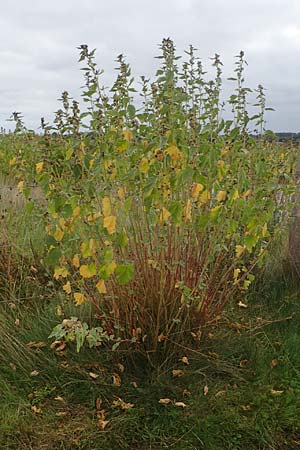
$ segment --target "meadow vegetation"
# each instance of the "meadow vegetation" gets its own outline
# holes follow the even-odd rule
[[[1,446],[8,449],[160,449],[165,448],[223,450],[300,448],[299,423],[300,392],[297,335],[299,312],[297,301],[297,280],[291,277],[287,254],[287,229],[295,186],[294,177],[296,150],[292,145],[280,145],[269,139],[271,133],[265,130],[266,101],[264,88],[260,85],[253,91],[245,85],[244,71],[246,63],[243,51],[236,58],[232,94],[225,102],[222,97],[222,63],[218,54],[211,60],[215,75],[209,80],[195,49],[191,45],[181,63],[171,39],[164,39],[160,47],[159,66],[153,81],[141,76],[139,90],[123,55],[118,56],[117,78],[110,90],[101,85],[102,72],[97,68],[94,51],[82,44],[79,49],[84,81],[82,96],[85,109],[65,91],[52,125],[41,120],[41,135],[27,130],[19,113],[14,113],[15,132],[0,136],[1,210],[0,290],[0,345]],[[248,105],[253,94],[255,112],[249,114]]]

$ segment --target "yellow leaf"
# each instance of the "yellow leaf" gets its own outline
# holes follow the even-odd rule
[[[169,218],[171,215],[171,213],[164,207],[163,206],[161,213],[160,212],[160,217],[159,219],[161,223],[166,222],[167,222]]]
[[[78,293],[74,293],[74,298],[76,305],[77,306],[78,306],[84,303],[85,301],[85,297],[82,293],[76,292]]]
[[[106,228],[109,234],[111,234],[115,233],[116,229],[116,217],[114,216],[107,216],[109,217],[105,217],[104,220],[103,224],[104,228]]]
[[[219,206],[215,206],[214,208],[211,208],[210,213],[212,218],[215,219],[218,215],[218,213],[222,207],[221,205],[217,205]]]
[[[17,186],[19,192],[23,192],[24,186],[24,181],[20,181]]]
[[[95,212],[97,213],[90,214],[87,218],[88,221],[91,222],[95,221],[97,219],[103,215],[99,212]]]
[[[104,217],[107,217],[111,215],[111,203],[109,197],[107,197],[107,196],[103,198],[102,203],[103,209],[103,213]]]
[[[234,269],[234,277],[233,275],[234,281],[234,285],[236,285],[238,281],[238,277],[241,271],[238,267],[237,269]]]
[[[76,206],[73,210],[73,216],[75,217],[79,217],[80,215],[80,213],[81,211],[79,206]]]
[[[60,277],[65,278],[69,275],[69,271],[64,267],[56,267],[54,271],[54,274],[53,276],[57,281]]]
[[[80,265],[79,256],[77,253],[76,256],[75,254],[72,260],[72,265],[77,269],[78,269]]]
[[[89,166],[91,169],[94,165],[95,160],[93,159],[92,158],[89,162]]]
[[[210,197],[210,192],[208,190],[204,190],[206,191],[203,191],[200,197],[200,202],[201,204],[205,204],[209,201],[211,196]]]
[[[222,191],[222,190],[218,192],[216,197],[218,202],[224,201],[225,200],[227,195],[226,191]]]
[[[68,294],[70,294],[72,289],[71,290],[71,285],[69,280],[63,287],[63,290]]]
[[[242,196],[244,199],[248,197],[251,193],[251,190],[250,189],[246,191]]]
[[[124,139],[128,142],[132,142],[131,141],[133,137],[133,135],[131,131],[129,130],[124,130],[122,134],[123,134]]]
[[[172,145],[166,149],[166,153],[171,156],[172,161],[182,161],[183,159],[183,155],[181,151],[180,151],[176,145]]]
[[[96,287],[100,294],[106,294],[107,292],[104,280],[100,279],[96,285]]]
[[[60,226],[63,231],[66,227],[66,222],[64,218],[60,218],[59,221]]]
[[[113,274],[117,266],[116,262],[114,261],[112,261],[112,262],[108,264],[108,271],[109,275]]]
[[[265,223],[262,229],[262,236],[265,237],[267,233],[268,229],[267,227],[267,223]]]
[[[62,240],[64,236],[64,232],[58,227],[56,227],[56,230],[54,234],[54,239],[59,242],[62,241]]]
[[[92,255],[92,253],[90,249],[90,242],[88,241],[83,241],[80,247],[82,255],[85,258],[91,257]]]
[[[113,163],[113,161],[111,160],[105,160],[103,166],[104,164],[104,169],[106,170],[110,168]]]
[[[93,256],[94,254],[95,256],[95,254],[97,250],[97,244],[95,239],[90,239],[89,244],[89,248]]]
[[[235,249],[236,253],[236,257],[239,258],[240,258],[240,257],[244,252],[246,248],[245,244],[244,246],[240,245],[236,245]]]
[[[13,158],[9,160],[9,165],[15,165],[17,160],[16,157],[13,157]]]
[[[199,196],[200,192],[202,192],[204,188],[204,186],[200,183],[195,183],[192,188],[192,189],[191,193],[194,200],[197,200]]]
[[[80,271],[80,275],[84,278],[91,278],[96,275],[96,266],[92,265],[81,265],[79,271]]]
[[[40,162],[36,164],[36,173],[39,174],[43,171],[43,167],[44,163],[42,162]]]
[[[191,221],[192,217],[192,204],[190,199],[188,199],[187,203],[184,209],[184,217],[186,221]]]
[[[141,173],[146,173],[144,174],[148,173],[149,169],[150,168],[148,159],[144,157],[145,158],[142,158],[139,165],[139,169]]]
[[[235,190],[235,191],[232,197],[233,200],[237,200],[239,198],[239,194],[238,190]]]
[[[117,150],[121,153],[125,152],[127,150],[128,146],[128,142],[123,142],[121,143],[117,146]]]
[[[118,196],[120,200],[123,200],[125,196],[125,191],[124,187],[120,187],[118,190]]]

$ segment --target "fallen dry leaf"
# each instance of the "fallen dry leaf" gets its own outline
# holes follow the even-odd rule
[[[125,411],[133,408],[135,404],[129,403],[124,402],[121,398],[116,399],[118,400],[113,401],[112,406],[114,408],[119,408]]]
[[[215,395],[215,397],[221,397],[225,395],[226,395],[226,391],[225,390],[222,390],[218,391]]]
[[[209,389],[207,385],[205,385],[203,389],[203,393],[205,397],[208,393]]]
[[[98,398],[96,400],[96,408],[99,412],[101,410],[102,404],[102,399]]]
[[[183,402],[175,402],[175,406],[184,408],[188,406]]]
[[[189,361],[187,357],[185,356],[181,358],[181,360],[185,365],[189,365]]]
[[[277,390],[271,389],[271,391],[270,391],[272,395],[280,395],[285,391],[281,390]]]
[[[61,306],[59,305],[58,304],[56,311],[57,316],[60,317],[63,315],[63,311]]]
[[[51,349],[53,349],[57,352],[62,352],[66,347],[66,342],[58,340],[54,341],[50,346]]]
[[[119,363],[117,365],[118,370],[122,373],[125,371],[125,368],[123,364]]]
[[[172,373],[173,377],[180,377],[184,375],[184,371],[180,369],[176,369],[172,370]]]
[[[241,301],[239,301],[238,306],[242,308],[248,308],[248,305],[244,303]]]
[[[270,364],[271,369],[272,368],[276,368],[274,367],[278,366],[279,362],[277,359],[273,359]]]
[[[239,364],[241,368],[242,367],[245,367],[248,363],[249,361],[246,359],[242,360],[241,360]]]
[[[39,375],[39,371],[35,370],[33,370],[30,374],[30,376],[34,377]]]
[[[32,407],[31,405],[31,410],[36,414],[41,414],[42,412],[42,410],[36,406],[34,404]]]
[[[186,389],[184,389],[183,394],[183,396],[190,397],[192,395],[190,391]]]
[[[166,405],[171,403],[171,399],[167,398],[161,398],[159,401],[160,404],[162,404]]]
[[[121,386],[122,382],[120,377],[117,373],[113,373],[112,376],[113,384],[116,386]]]
[[[62,412],[58,412],[57,411],[56,416],[60,417],[64,417],[70,414],[68,413],[70,412],[65,411],[60,411]]]
[[[242,405],[241,408],[243,411],[248,411],[252,410],[252,407],[249,405]]]
[[[42,341],[38,342],[31,341],[26,344],[27,346],[27,347],[31,348],[35,348],[39,349],[44,347],[48,344],[47,343]]]
[[[98,422],[99,425],[102,430],[104,430],[108,424],[109,422],[109,420],[107,420],[99,419]]]
[[[99,375],[93,372],[89,372],[89,376],[93,379],[97,379],[99,376]]]

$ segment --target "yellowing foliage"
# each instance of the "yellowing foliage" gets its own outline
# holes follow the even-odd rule
[[[201,183],[195,183],[192,187],[191,194],[194,200],[197,200],[199,196],[199,194],[203,191],[204,187]]]
[[[61,242],[64,236],[64,232],[61,228],[57,227],[56,228],[54,235],[54,239],[58,242]]]
[[[106,294],[107,292],[106,286],[105,285],[105,281],[102,279],[100,279],[96,285],[96,287],[99,293],[102,294]]]
[[[44,163],[42,162],[40,162],[36,164],[36,173],[38,174],[42,173],[44,165]]]
[[[96,266],[92,265],[81,265],[79,269],[80,275],[84,278],[91,278],[96,275]]]
[[[111,214],[111,203],[109,197],[104,197],[102,201],[103,212],[103,216],[106,217],[110,216]]]
[[[114,234],[116,230],[116,217],[114,216],[106,216],[108,217],[104,217],[103,225],[106,230],[107,230],[109,234]]]
[[[76,306],[78,306],[84,303],[85,302],[85,298],[84,294],[80,293],[81,292],[77,292],[75,293],[74,294],[74,298]]]

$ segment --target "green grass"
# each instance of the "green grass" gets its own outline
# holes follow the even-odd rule
[[[28,307],[22,305],[12,311],[2,305],[1,322],[1,362],[0,381],[1,403],[0,411],[1,423],[0,444],[4,449],[99,449],[103,450],[122,449],[154,449],[173,448],[177,450],[205,449],[212,450],[292,449],[300,447],[300,397],[299,300],[295,287],[288,289],[285,282],[276,280],[270,283],[275,291],[261,292],[261,298],[249,299],[249,309],[231,308],[201,346],[203,353],[197,350],[182,351],[178,356],[187,356],[190,364],[186,365],[176,359],[168,371],[159,373],[144,370],[139,366],[135,367],[120,356],[118,360],[114,354],[101,349],[76,354],[73,344],[68,344],[63,353],[59,354],[47,346],[37,349],[27,347],[28,342],[47,342],[47,337],[57,320],[57,300],[50,298],[39,299]],[[107,426],[102,430],[98,423],[96,403],[101,398],[101,406],[106,412]],[[117,397],[135,405],[126,412],[111,406]],[[112,373],[117,373],[122,381],[121,386],[113,385]],[[172,375],[172,369],[184,370],[183,376],[175,379]],[[167,405],[158,404],[160,398],[169,398],[173,402]],[[185,402],[186,408],[174,406],[175,401]],[[19,327],[14,326],[16,317],[21,317]],[[120,362],[125,366],[124,374],[117,366]],[[94,373],[99,376],[93,380],[88,372]],[[30,374],[35,370],[39,372],[35,377]],[[205,385],[209,391],[204,395]],[[36,406],[41,413],[34,412]]]
[[[143,361],[128,359],[126,353],[114,353],[101,348],[91,350],[86,347],[80,354],[76,353],[74,344],[70,343],[60,352],[50,348],[48,337],[53,327],[65,317],[75,315],[82,319],[91,318],[90,308],[78,308],[64,298],[40,263],[41,251],[36,254],[43,241],[43,233],[38,221],[30,226],[25,215],[7,216],[1,226],[8,231],[13,244],[9,249],[13,276],[8,279],[3,271],[0,280],[1,301],[0,308],[0,449],[57,450],[61,449],[98,450],[156,450],[168,448],[179,450],[272,450],[300,448],[300,362],[299,329],[300,311],[297,284],[283,275],[282,267],[269,264],[263,278],[257,282],[248,298],[248,309],[232,305],[228,308],[215,326],[210,327],[199,348],[189,349],[180,348],[169,367],[154,371]],[[112,407],[118,398],[135,406],[127,410]],[[174,378],[171,370],[183,370],[182,376]],[[167,406],[159,403],[161,398],[168,398],[172,401]],[[120,387],[112,382],[116,374],[121,378]],[[109,422],[103,430],[99,417]],[[30,265],[38,266],[38,273],[32,273]],[[184,356],[188,357],[189,365],[184,364],[180,359]],[[186,407],[175,406],[175,402],[184,402]],[[46,343],[40,347],[27,343]]]

